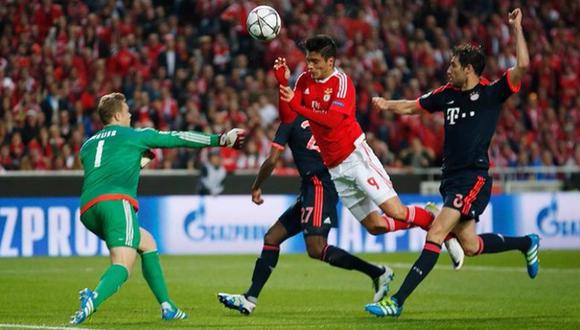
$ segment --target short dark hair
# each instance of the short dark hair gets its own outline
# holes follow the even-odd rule
[[[327,59],[331,57],[336,57],[337,49],[336,44],[330,36],[321,34],[311,37],[306,40],[304,44],[304,48],[309,52],[316,52],[320,53],[323,58]]]
[[[485,68],[485,55],[480,45],[465,44],[461,44],[453,49],[453,56],[455,56],[459,62],[461,66],[465,67],[471,64],[476,74],[476,75],[480,76]]]
[[[122,111],[122,104],[126,101],[125,96],[121,93],[114,93],[106,94],[100,98],[97,110],[100,119],[104,126],[110,123],[115,113]]]

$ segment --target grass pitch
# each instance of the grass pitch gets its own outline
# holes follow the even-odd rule
[[[142,277],[139,264],[121,291],[105,302],[91,318],[82,324],[81,328],[120,329],[158,329],[173,328],[196,329],[214,328],[259,329],[354,329],[409,328],[471,329],[476,328],[544,328],[557,329],[580,328],[580,251],[542,251],[540,273],[535,280],[528,279],[522,255],[514,252],[467,259],[464,268],[458,272],[452,270],[447,254],[442,255],[437,266],[406,303],[403,314],[397,319],[372,317],[362,309],[372,298],[371,282],[365,275],[352,271],[344,271],[310,259],[303,255],[281,255],[278,265],[262,293],[257,307],[251,316],[244,316],[235,311],[226,309],[217,301],[216,292],[240,293],[247,289],[256,256],[161,256],[172,299],[191,316],[188,320],[168,322],[161,321],[159,308]],[[78,291],[85,287],[94,288],[101,274],[108,265],[108,257],[85,258],[17,258],[0,260],[0,328],[33,326],[40,327],[68,327],[68,319],[78,307]],[[418,253],[364,254],[368,260],[393,266],[397,275],[392,288],[396,291]]]

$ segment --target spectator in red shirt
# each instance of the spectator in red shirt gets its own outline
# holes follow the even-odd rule
[[[41,105],[45,123],[39,114],[39,126],[59,125],[55,115],[59,109],[69,109],[80,99],[87,121],[74,120],[73,126],[85,126],[87,135],[101,126],[93,114],[96,99],[104,93],[121,90],[130,97],[131,110],[138,110],[133,96],[146,91],[155,104],[160,105],[162,81],[172,80],[171,96],[181,109],[189,99],[193,101],[209,127],[219,129],[242,119],[249,127],[262,126],[267,130],[277,123],[262,120],[256,110],[261,96],[272,99],[272,76],[263,74],[277,56],[284,56],[297,73],[303,71],[305,62],[298,43],[311,31],[323,31],[335,37],[339,48],[337,59],[359,91],[357,101],[364,130],[376,134],[398,158],[413,137],[419,137],[424,145],[435,150],[436,163],[441,163],[441,151],[436,142],[439,132],[431,132],[436,120],[408,121],[390,117],[381,118],[365,112],[370,97],[380,94],[391,98],[414,97],[417,90],[430,90],[444,80],[444,70],[449,60],[449,44],[481,40],[499,61],[489,61],[485,75],[492,78],[514,59],[506,50],[511,42],[507,25],[499,18],[511,7],[509,2],[501,2],[497,8],[452,0],[436,1],[421,7],[409,1],[386,5],[371,1],[336,3],[329,1],[294,1],[290,11],[284,2],[275,7],[282,16],[283,28],[279,36],[269,43],[256,42],[248,36],[245,27],[245,16],[256,5],[250,1],[178,1],[172,5],[148,1],[132,3],[130,7],[119,1],[98,6],[87,0],[56,1],[38,0],[34,1],[8,1],[0,12],[0,21],[5,23],[0,31],[0,117],[15,109],[15,123],[11,121],[9,132],[23,128],[25,115],[32,105]],[[579,71],[576,18],[571,2],[561,1],[556,5],[544,6],[551,14],[526,15],[525,25],[529,35],[533,69],[523,80],[523,92],[506,103],[504,111],[513,116],[502,116],[500,125],[506,134],[512,151],[519,154],[521,136],[552,152],[560,164],[565,157],[559,142],[574,143],[580,134],[580,122],[577,97]],[[176,115],[163,120],[154,111],[147,125],[155,128],[179,126],[186,121],[187,113],[178,111]],[[176,67],[157,63],[161,53],[173,48],[175,41]],[[540,124],[548,114],[547,108],[557,109],[555,118],[550,120],[548,138]],[[218,102],[227,115],[216,115],[211,109]],[[171,166],[185,167],[187,162],[176,159]],[[562,130],[568,122],[573,126],[572,133]],[[519,132],[518,122],[525,123],[526,132]],[[537,96],[536,100],[522,98],[528,94]],[[484,24],[480,11],[488,17]],[[534,10],[528,6],[524,11]]]
[[[132,71],[137,64],[137,56],[132,50],[128,48],[127,41],[126,37],[120,37],[119,48],[118,52],[112,56],[109,63],[109,74],[118,74],[123,77],[127,76],[130,71]]]
[[[49,29],[63,14],[61,6],[57,4],[53,4],[53,0],[42,0],[42,4],[37,4],[34,13],[32,23],[39,26],[40,35],[43,39],[48,33]]]

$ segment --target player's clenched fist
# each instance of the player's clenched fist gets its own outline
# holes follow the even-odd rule
[[[389,110],[389,106],[390,102],[387,100],[381,97],[373,97],[372,99],[372,103],[374,108],[382,111],[386,111]]]
[[[522,17],[522,13],[521,9],[517,8],[508,14],[508,20],[509,24],[516,28],[522,27],[521,26]]]
[[[262,197],[262,192],[261,188],[252,188],[251,194],[252,196],[252,201],[257,205],[261,205],[264,201]]]
[[[279,57],[275,60],[273,68],[274,70],[274,74],[277,80],[280,85],[287,86],[290,75],[290,70],[287,64],[286,63],[286,59],[282,57]]]
[[[246,135],[246,131],[243,129],[235,128],[225,133],[221,134],[219,139],[220,143],[220,146],[231,147],[237,149],[241,149],[245,143]]]

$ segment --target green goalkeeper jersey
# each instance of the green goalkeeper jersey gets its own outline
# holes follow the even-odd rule
[[[142,129],[134,129],[130,127],[114,125],[108,125],[85,142],[80,151],[80,156],[84,171],[84,180],[80,200],[82,213],[98,202],[104,200],[127,199],[137,210],[138,206],[136,197],[140,171],[140,163],[143,152],[151,148],[171,148],[180,147],[199,148],[219,145],[219,135],[211,135],[195,132],[159,131],[150,128]]]

